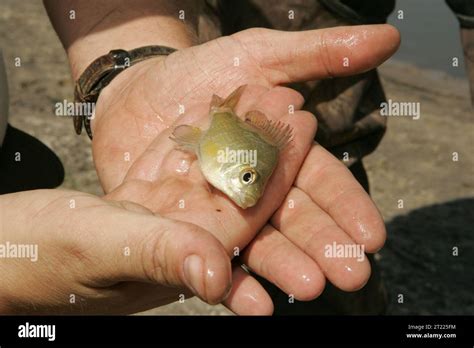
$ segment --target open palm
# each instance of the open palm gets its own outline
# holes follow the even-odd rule
[[[288,83],[354,73],[369,69],[379,64],[394,52],[398,44],[398,34],[389,26],[364,26],[291,33],[253,29],[177,52],[165,58],[151,59],[132,67],[119,75],[100,97],[93,126],[93,145],[96,168],[108,198],[136,202],[163,216],[196,224],[211,232],[224,246],[230,255],[239,254],[240,260],[253,270],[301,300],[309,300],[321,294],[326,278],[343,290],[354,290],[363,286],[371,273],[368,261],[359,262],[350,258],[329,259],[324,256],[324,246],[334,242],[342,244],[362,243],[369,253],[383,246],[385,231],[379,213],[369,198],[343,165],[313,141],[317,126],[313,115],[300,110],[305,100],[298,93],[281,85]],[[236,110],[239,115],[251,110],[261,110],[269,118],[291,124],[295,139],[281,154],[279,163],[262,198],[255,207],[245,210],[239,209],[223,194],[209,185],[202,176],[195,158],[177,149],[168,136],[176,124],[192,124],[205,128],[208,123],[208,109],[212,93],[224,97],[242,84],[249,84]],[[238,313],[269,313],[272,309],[271,300],[257,281],[239,267],[234,268],[233,289],[226,301],[227,306]],[[349,66],[342,63],[345,58],[349,59]],[[205,279],[202,287],[209,286]]]

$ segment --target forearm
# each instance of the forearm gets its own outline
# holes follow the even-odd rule
[[[73,78],[77,80],[80,75],[93,60],[113,49],[131,49],[142,46],[151,45],[163,45],[179,49],[191,46],[197,42],[197,24],[201,1],[197,0],[137,0],[133,1],[121,0],[104,0],[100,1],[74,0],[44,0],[45,6],[54,27],[68,54]],[[180,14],[184,16],[184,20],[180,19]]]
[[[38,237],[41,238],[41,233],[37,234],[31,234],[31,222],[35,217],[39,213],[47,206],[48,202],[43,199],[43,195],[47,196],[46,192],[52,192],[49,190],[38,190],[0,195],[0,248],[3,248],[3,253],[0,253],[0,272],[1,276],[0,289],[0,315],[8,315],[16,313],[18,303],[22,302],[22,297],[31,294],[30,289],[26,284],[31,283],[35,277],[38,264]],[[10,254],[10,248],[18,252],[19,244],[22,248],[22,253]],[[36,245],[36,251],[34,255],[32,253],[35,249]]]

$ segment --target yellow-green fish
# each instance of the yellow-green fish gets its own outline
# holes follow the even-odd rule
[[[292,135],[292,130],[290,126],[267,119],[264,114],[258,111],[250,111],[245,116],[245,121],[241,119],[234,113],[234,109],[238,102],[246,86],[240,86],[224,100],[216,95],[212,97],[210,108],[211,123],[208,129],[204,131],[199,128],[188,125],[180,125],[175,128],[170,138],[180,145],[181,149],[194,152],[197,156],[202,173],[208,182],[228,196],[235,204],[244,209],[254,206],[263,194],[265,187],[277,164],[280,150],[290,142]]]

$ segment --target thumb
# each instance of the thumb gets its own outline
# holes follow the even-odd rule
[[[94,276],[110,282],[131,281],[147,282],[172,287],[186,287],[206,302],[213,304],[223,301],[231,289],[231,266],[230,259],[221,243],[209,232],[195,225],[156,216],[146,208],[131,202],[110,203],[108,206],[83,210],[87,215],[87,219],[81,219],[81,230],[94,231],[89,251],[99,263]]]
[[[237,40],[252,58],[256,61],[271,83],[275,85],[279,84],[320,79],[329,77],[351,75],[375,68],[387,59],[397,50],[400,43],[400,33],[392,26],[384,24],[339,27],[295,32],[286,32],[259,28],[245,30],[231,36]]]

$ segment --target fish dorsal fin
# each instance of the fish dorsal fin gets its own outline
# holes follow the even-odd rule
[[[212,108],[218,107],[224,103],[224,99],[215,94],[213,94],[211,100],[210,106],[210,110],[214,109]]]
[[[284,148],[291,140],[293,135],[292,130],[290,126],[279,121],[268,120],[266,116],[262,112],[254,110],[256,111],[249,111],[245,116],[245,122],[251,125],[259,130],[261,135],[271,144],[278,147],[280,149]]]
[[[200,128],[188,125],[180,125],[175,127],[170,138],[172,140],[178,144],[181,149],[188,150],[195,150],[201,138],[202,132]]]
[[[220,107],[225,108],[229,108],[233,110],[238,103],[247,85],[242,85],[232,92],[219,106]]]

